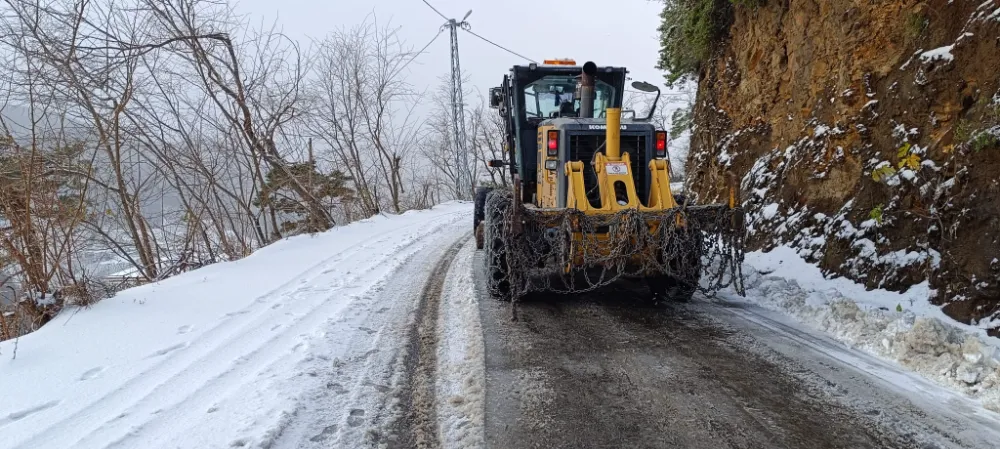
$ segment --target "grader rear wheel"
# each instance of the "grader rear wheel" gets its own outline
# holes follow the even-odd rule
[[[484,233],[483,224],[486,198],[489,193],[494,189],[490,187],[481,187],[476,189],[474,200],[474,232],[476,243],[476,249],[484,249]]]
[[[511,291],[510,277],[511,271],[507,251],[509,243],[510,229],[510,213],[512,206],[512,197],[496,191],[489,191],[485,196],[482,222],[484,254],[487,279],[487,289],[490,295],[499,300],[509,300]]]

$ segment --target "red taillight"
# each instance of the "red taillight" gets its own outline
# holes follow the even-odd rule
[[[558,145],[559,131],[548,131],[547,150],[548,156],[556,156],[558,152]]]
[[[656,132],[656,141],[655,148],[657,157],[666,157],[666,148],[667,144],[666,137],[666,133],[661,131],[662,132]]]

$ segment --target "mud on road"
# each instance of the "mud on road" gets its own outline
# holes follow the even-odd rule
[[[651,305],[645,302],[647,292],[641,284],[625,283],[574,298],[555,295],[529,297],[519,303],[516,322],[512,321],[510,305],[487,297],[483,288],[482,273],[476,275],[485,345],[487,381],[485,430],[488,448],[868,448],[990,447],[990,439],[970,430],[961,416],[936,416],[866,374],[796,340],[727,310],[741,306],[700,300],[687,304]]]

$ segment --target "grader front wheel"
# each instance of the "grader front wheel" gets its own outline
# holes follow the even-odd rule
[[[677,302],[689,302],[692,298],[697,289],[696,287],[674,278],[670,276],[654,276],[646,279],[647,284],[653,299],[656,302],[667,300]]]
[[[660,256],[665,262],[666,274],[651,277],[647,279],[647,284],[655,300],[667,299],[677,302],[689,302],[697,290],[701,277],[701,260],[703,253],[704,236],[701,231],[690,229],[678,229],[668,234],[669,241]]]

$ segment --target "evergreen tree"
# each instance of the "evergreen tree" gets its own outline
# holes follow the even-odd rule
[[[325,230],[323,223],[312,223],[309,205],[304,202],[292,187],[293,177],[301,183],[313,197],[332,208],[337,201],[346,202],[353,198],[354,192],[347,184],[352,178],[337,169],[326,173],[319,171],[314,161],[290,163],[287,171],[271,170],[266,176],[264,185],[253,202],[256,207],[269,207],[286,218],[281,224],[281,232],[317,232]]]

